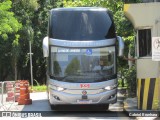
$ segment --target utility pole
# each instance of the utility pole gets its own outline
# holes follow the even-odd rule
[[[32,68],[33,70],[32,65],[32,56],[33,54],[31,50],[31,41],[29,41],[29,53],[28,53],[30,56],[30,70],[31,74],[30,72],[31,78],[31,89],[33,89],[33,72]]]

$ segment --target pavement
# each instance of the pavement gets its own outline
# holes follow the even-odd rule
[[[30,97],[32,100],[32,104],[30,105],[18,105],[18,102],[12,102],[14,101],[9,102],[5,102],[5,100],[7,96],[6,94],[3,95],[4,101],[3,100],[4,106],[0,107],[0,111],[27,111],[51,111],[51,110],[50,106],[48,102],[47,93],[45,92],[32,92],[34,93],[30,93]],[[112,111],[123,111],[123,106],[124,96],[119,93],[118,93],[117,97],[118,96],[117,102],[115,104],[111,104],[109,107],[109,110]]]
[[[3,106],[0,107],[0,111],[51,111],[51,109],[48,102],[47,97],[47,93],[45,92],[37,92],[33,93],[30,93],[30,97],[32,100],[32,104],[28,105],[18,105],[18,102],[12,102],[14,101],[9,102],[5,102],[5,98],[8,96],[5,94],[3,96],[4,99],[3,104],[4,102]]]
[[[47,98],[47,94],[44,92],[40,92],[38,93],[32,93],[31,92],[30,97],[32,100],[32,105],[18,105],[18,103],[16,102],[9,104],[11,103],[4,104],[6,105],[0,107],[0,111],[31,111],[42,111],[40,110],[47,111],[51,111]],[[125,111],[131,118],[132,116],[138,120],[160,120],[160,118],[156,117],[143,117],[133,114],[134,113],[138,113],[143,114],[144,111],[140,110],[138,110],[137,104],[137,97],[133,98],[127,98],[125,94],[118,91],[117,97],[118,95],[118,100],[116,104],[112,104],[109,108],[110,111]],[[147,111],[150,112],[152,113],[152,111]],[[5,95],[4,96],[5,98]]]
[[[160,111],[145,110],[138,110],[138,108],[137,104],[138,106],[137,97],[133,97],[135,98],[126,98],[123,103],[124,103],[124,105],[123,110],[128,113],[129,116],[135,116],[137,120],[160,120],[160,117],[153,117],[150,115],[149,117],[145,117],[142,115],[146,114],[145,115],[152,113],[151,114],[157,113],[155,114],[159,115]]]
[[[123,98],[119,99],[118,100],[116,104],[111,104],[109,110],[111,112],[100,112],[102,111],[95,112],[91,110],[92,111],[87,111],[83,112],[83,111],[78,112],[74,111],[70,112],[60,112],[52,111],[49,105],[47,96],[46,92],[38,92],[34,93],[30,93],[30,97],[32,100],[32,104],[30,105],[18,105],[18,103],[16,102],[4,102],[4,106],[2,108],[0,105],[0,114],[2,113],[1,111],[3,111],[3,113],[7,113],[7,117],[8,117],[8,113],[10,113],[15,116],[21,115],[22,119],[23,118],[23,114],[15,114],[17,113],[15,112],[19,113],[19,111],[21,111],[27,113],[29,112],[34,113],[42,113],[42,116],[47,116],[53,119],[52,116],[57,120],[59,119],[66,120],[98,120],[104,120],[108,119],[113,120],[117,120],[117,116],[119,120],[130,120],[130,118],[124,114],[119,114],[122,112],[115,114],[114,110],[115,111],[123,111]],[[4,99],[5,99],[7,95],[3,95]],[[3,118],[7,118],[5,117],[1,117],[0,119]],[[123,97],[119,95],[117,95],[120,97]],[[18,119],[20,118],[19,116]],[[39,116],[38,119],[40,118]],[[76,107],[75,109],[77,109]]]
[[[149,113],[154,113],[152,114],[157,113],[155,114],[160,115],[160,111],[159,110],[155,111],[149,110],[138,110],[138,104],[137,97],[129,98],[126,93],[126,91],[119,89],[118,90],[118,95],[116,95],[120,98],[123,98],[123,111],[125,112],[131,117],[133,116],[134,117],[138,120],[160,120],[160,117],[155,117],[149,116],[150,117],[145,117],[142,115]]]

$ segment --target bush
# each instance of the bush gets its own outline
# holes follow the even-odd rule
[[[43,85],[39,86],[33,86],[33,91],[36,92],[46,92],[47,87],[45,86],[47,85]]]
[[[128,92],[128,96],[133,97],[137,96],[136,95],[137,82],[136,77],[136,71],[135,66],[133,66],[129,69],[126,69],[124,76],[127,86]]]

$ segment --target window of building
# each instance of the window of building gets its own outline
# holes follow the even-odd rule
[[[151,48],[151,29],[144,29],[142,30],[138,30],[138,35],[139,49],[139,57],[147,57],[151,56],[151,51],[152,53]]]

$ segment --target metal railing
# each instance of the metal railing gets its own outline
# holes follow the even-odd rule
[[[16,86],[15,81],[3,81],[5,82],[0,82],[0,111],[6,111],[11,110],[12,107],[16,107],[15,108],[18,109],[16,106],[15,95],[16,95],[15,92]]]
[[[4,88],[3,90],[4,82],[0,82],[0,110],[6,110],[6,108],[3,103],[3,95],[4,93],[3,92]]]

